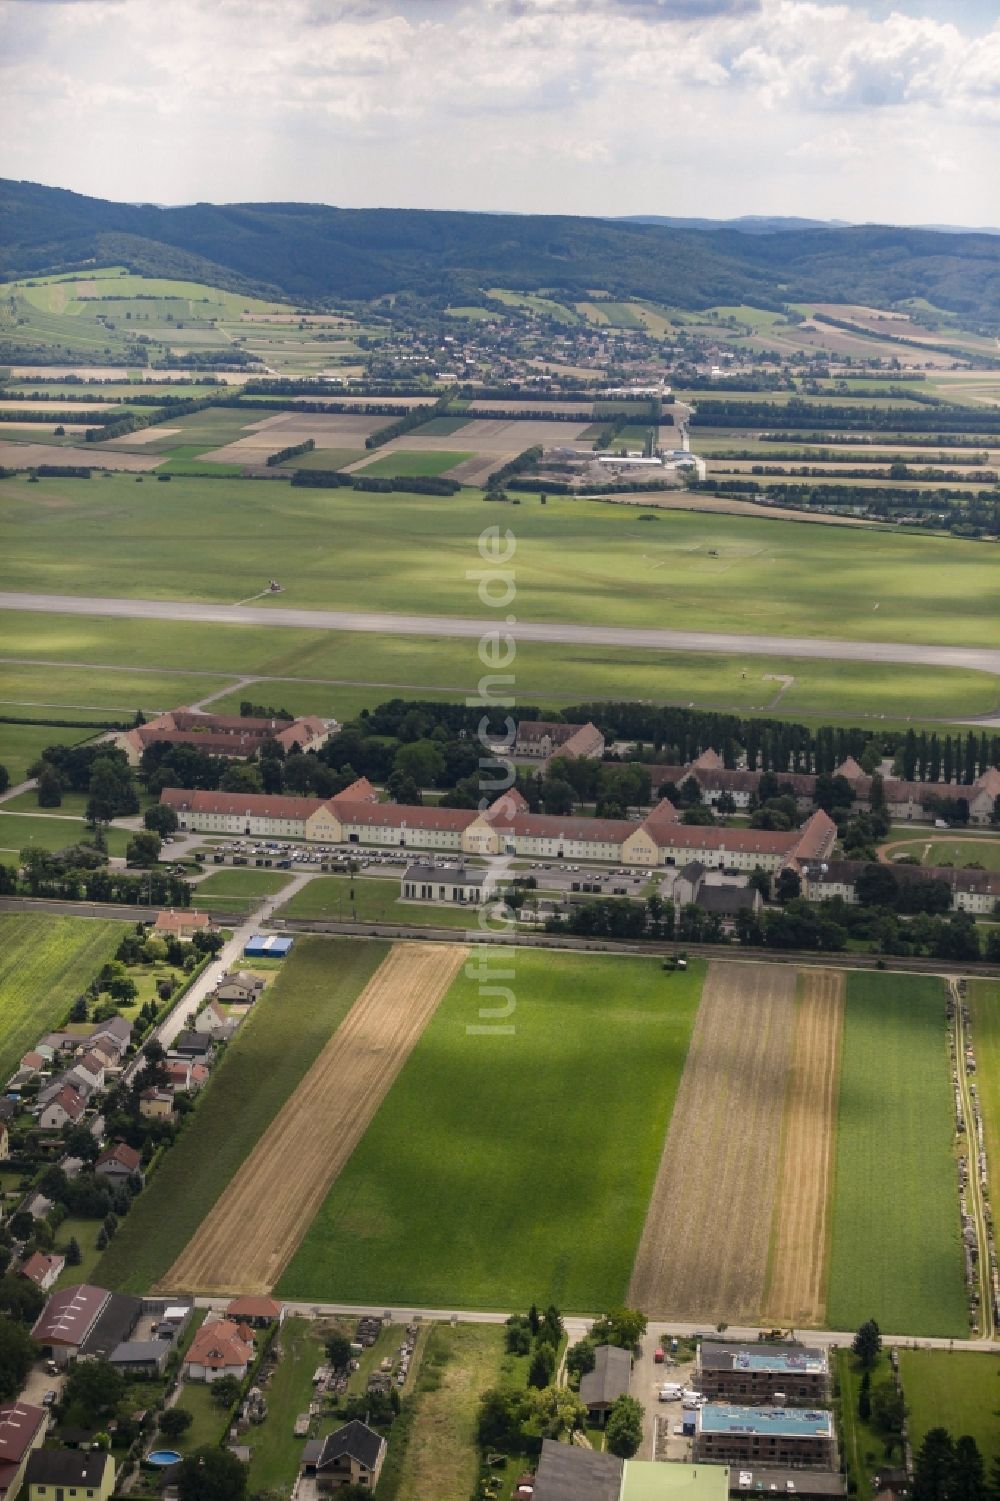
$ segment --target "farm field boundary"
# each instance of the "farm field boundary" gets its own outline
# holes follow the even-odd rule
[[[725,1319],[734,1323],[752,1321],[759,1313],[764,1294],[770,1228],[777,1184],[780,1129],[791,1061],[795,1011],[796,972],[768,964],[735,964],[717,960],[710,965],[701,1004],[632,1275],[627,1301],[653,1317]]]
[[[478,950],[445,997],[277,1286],[283,1299],[375,1301],[383,1307],[511,1309],[552,1300],[566,1312],[591,1310],[624,1298],[697,1008],[705,968],[694,960],[686,972],[666,973],[656,959],[519,952],[514,963]]]
[[[98,1284],[122,1291],[145,1292],[158,1281],[177,1258],[287,1099],[291,1096],[384,957],[387,946],[376,942],[319,942],[301,938],[239,1030],[198,1099],[193,1115],[135,1202],[94,1273]]]
[[[165,1277],[164,1287],[204,1293],[266,1291],[277,1281],[322,1202],[368,1126],[469,951],[464,947],[409,946],[393,948],[355,1001],[353,1007]],[[254,1236],[246,1234],[249,1225],[257,1227]]]
[[[844,976],[834,971],[805,971],[800,975],[792,1063],[782,1129],[781,1168],[772,1237],[771,1261],[765,1305],[766,1319],[791,1328],[823,1323],[830,1230],[830,1202],[833,1174],[840,1053],[844,1003]]]
[[[882,1328],[919,1335],[965,1337],[970,1329],[965,1297],[954,1142],[954,1112],[945,1019],[946,989],[941,977],[851,973],[848,977],[838,1107],[836,1160],[827,1320],[832,1327],[850,1329],[873,1316]]]

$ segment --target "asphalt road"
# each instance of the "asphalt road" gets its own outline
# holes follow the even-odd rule
[[[720,654],[851,661],[980,670],[1000,676],[1000,648],[834,640],[651,628],[636,628],[515,621],[499,612],[490,619],[330,610],[40,594],[0,591],[0,609],[117,618],[248,625],[419,636],[478,639],[489,631],[504,630],[519,642],[557,643]]]

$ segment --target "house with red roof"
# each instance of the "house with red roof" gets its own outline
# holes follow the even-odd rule
[[[78,1123],[86,1109],[84,1095],[70,1083],[63,1083],[56,1094],[43,1106],[38,1118],[39,1127],[43,1130],[61,1130],[66,1126]]]
[[[20,1275],[26,1278],[42,1291],[49,1291],[65,1267],[65,1258],[57,1254],[46,1254],[35,1251],[18,1269]]]
[[[239,1323],[224,1317],[202,1325],[190,1345],[184,1364],[187,1380],[211,1382],[227,1375],[232,1375],[243,1381],[254,1356],[252,1331],[247,1323]]]
[[[135,1174],[142,1178],[140,1153],[126,1143],[118,1141],[101,1153],[95,1162],[94,1169],[95,1175],[100,1176],[114,1184],[126,1184]]]

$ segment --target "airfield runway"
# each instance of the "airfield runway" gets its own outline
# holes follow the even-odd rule
[[[747,655],[889,663],[977,670],[1000,676],[1000,648],[955,646],[750,635],[656,628],[634,628],[526,622],[498,613],[492,619],[260,606],[10,592],[0,590],[0,609],[72,615],[234,625],[249,625],[383,634],[477,639],[491,631],[506,631],[518,642],[561,643],[743,656]]]

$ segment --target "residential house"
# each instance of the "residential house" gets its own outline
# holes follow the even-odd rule
[[[199,1061],[203,1061],[210,1057],[212,1050],[212,1039],[194,1030],[187,1030],[178,1034],[173,1044],[171,1053],[179,1057]]]
[[[602,1345],[595,1350],[595,1367],[580,1378],[580,1398],[588,1411],[588,1421],[593,1425],[603,1425],[614,1402],[629,1391],[632,1361],[629,1352],[616,1346]]]
[[[217,987],[214,994],[217,1001],[228,1004],[241,1003],[253,1003],[259,998],[266,986],[263,978],[247,970],[240,970],[224,977]]]
[[[0,1404],[0,1501],[14,1501],[22,1485],[30,1456],[42,1444],[48,1424],[48,1415],[45,1409],[20,1402]]]
[[[56,1093],[43,1107],[38,1118],[39,1129],[49,1131],[57,1131],[78,1123],[85,1112],[86,1102],[80,1090],[68,1082],[60,1085]]]
[[[605,744],[602,733],[590,722],[583,725],[523,720],[518,723],[514,749],[514,756],[546,762],[556,756],[601,760],[604,754]]]
[[[208,914],[193,909],[169,910],[159,911],[153,927],[153,932],[156,936],[168,939],[173,938],[185,941],[189,940],[197,933],[209,931],[213,926],[212,921]]]
[[[120,1140],[105,1150],[96,1160],[94,1168],[95,1175],[103,1177],[115,1184],[126,1184],[135,1176],[142,1178],[140,1152]]]
[[[80,1501],[109,1501],[115,1488],[116,1472],[113,1457],[102,1449],[41,1448],[34,1451],[29,1458],[25,1475],[26,1501],[62,1501],[66,1498],[76,1498]]]
[[[175,1114],[173,1093],[169,1088],[151,1086],[141,1092],[139,1103],[139,1113],[146,1119],[159,1120],[173,1122]]]
[[[333,1492],[349,1485],[362,1486],[374,1490],[377,1485],[387,1450],[386,1440],[360,1420],[353,1420],[320,1441],[307,1445],[303,1455],[304,1470],[307,1475],[314,1475],[317,1491],[322,1494]]]
[[[235,1031],[238,1024],[228,1014],[217,1000],[211,999],[195,1018],[192,1030],[202,1036],[207,1036],[214,1041],[228,1041]]]
[[[63,1271],[65,1264],[65,1258],[57,1254],[47,1254],[35,1251],[20,1267],[18,1272],[42,1291],[49,1291]]]
[[[233,1375],[242,1381],[246,1375],[254,1355],[252,1330],[244,1323],[238,1324],[228,1319],[219,1319],[202,1325],[196,1334],[188,1351],[184,1366],[187,1380],[210,1382],[226,1375]]]

